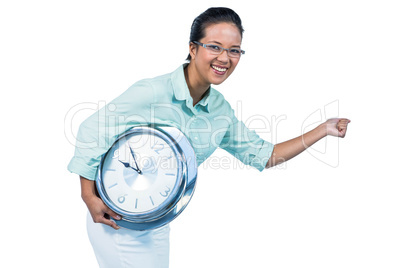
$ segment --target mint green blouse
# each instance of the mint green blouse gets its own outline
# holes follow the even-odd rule
[[[149,79],[140,80],[118,97],[89,117],[80,125],[76,139],[75,153],[68,166],[68,170],[91,180],[95,179],[96,171],[102,156],[112,145],[118,136],[132,127],[141,124],[164,124],[176,127],[184,133],[194,148],[199,166],[219,147],[225,150],[247,165],[253,166],[261,172],[264,168],[273,151],[273,144],[263,140],[253,131],[249,130],[242,122],[237,119],[231,106],[218,91],[210,87],[203,98],[194,106],[184,75],[185,63],[172,73]]]

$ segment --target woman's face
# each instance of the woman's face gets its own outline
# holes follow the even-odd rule
[[[240,58],[229,57],[227,51],[223,51],[220,55],[212,55],[207,49],[191,43],[190,49],[190,53],[199,77],[199,82],[208,86],[211,84],[219,85],[229,77],[239,62]],[[242,41],[240,31],[234,24],[226,23],[220,23],[216,24],[212,24],[205,29],[205,37],[198,41],[204,44],[214,44],[226,48],[240,48],[241,42]]]

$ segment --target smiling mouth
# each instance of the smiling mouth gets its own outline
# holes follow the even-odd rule
[[[218,72],[216,73],[223,74],[229,69],[227,68],[223,68],[212,65],[211,66],[212,68]]]

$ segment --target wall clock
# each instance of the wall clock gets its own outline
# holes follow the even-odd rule
[[[116,220],[117,224],[122,227],[135,230],[146,230],[158,228],[172,221],[184,210],[194,193],[197,176],[196,154],[186,136],[179,129],[170,126],[152,125],[134,127],[122,134],[118,138],[102,158],[96,175],[96,187],[101,198],[110,209],[122,216],[122,220]]]

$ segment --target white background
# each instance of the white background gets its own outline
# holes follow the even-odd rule
[[[74,152],[72,137],[82,120],[100,103],[110,101],[138,80],[171,72],[184,62],[187,55],[190,27],[194,18],[210,6],[229,6],[241,16],[245,30],[243,48],[247,51],[233,75],[218,88],[244,120],[262,115],[272,121],[268,132],[262,121],[255,121],[249,126],[258,130],[263,138],[275,143],[299,136],[310,123],[318,123],[333,115],[352,119],[346,138],[340,140],[330,137],[321,141],[308,151],[279,167],[261,172],[240,166],[239,162],[231,158],[231,167],[201,166],[195,195],[186,210],[171,225],[171,268],[195,267],[402,267],[402,184],[399,172],[401,143],[401,111],[397,94],[402,88],[402,19],[399,1],[263,1],[167,1],[1,1],[0,8],[1,163],[2,173],[0,192],[2,215],[0,234],[2,263],[13,263],[7,267],[98,267],[85,230],[86,207],[81,199],[78,176],[67,171],[66,167]],[[65,119],[77,103],[89,108],[78,113],[65,130]],[[226,152],[218,150],[214,157],[229,157]],[[275,125],[275,118],[283,118]]]

